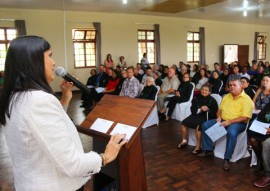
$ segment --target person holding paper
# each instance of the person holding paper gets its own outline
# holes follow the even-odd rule
[[[212,140],[208,136],[205,131],[218,122],[221,122],[221,128],[225,127],[227,131],[227,137],[226,150],[224,155],[223,170],[230,170],[230,160],[233,154],[237,139],[238,134],[245,130],[247,121],[251,118],[252,114],[253,107],[253,103],[249,96],[244,92],[241,83],[240,78],[232,78],[229,82],[229,87],[230,93],[223,98],[220,106],[217,113],[217,119],[213,119],[205,122],[202,125],[202,147],[203,151],[198,156],[202,157],[213,156],[213,149],[214,149]]]
[[[212,119],[216,117],[216,114],[218,109],[218,105],[215,99],[210,95],[211,93],[211,86],[208,84],[204,84],[201,89],[201,94],[196,97],[192,100],[191,112],[192,114],[182,121],[181,128],[182,141],[178,146],[178,148],[183,148],[187,143],[188,132],[188,128],[196,129],[196,135],[197,143],[195,148],[193,152],[191,153],[196,154],[198,154],[201,150],[201,124],[207,120],[207,113],[209,119]]]
[[[258,187],[265,187],[269,185],[270,185],[270,130],[269,125],[265,126],[266,130],[266,135],[260,134],[255,132],[249,131],[248,134],[250,138],[250,142],[255,153],[257,157],[257,170],[263,170],[264,167],[265,175],[261,179],[254,182],[254,185]],[[261,122],[270,124],[270,103],[268,103],[261,111],[258,115],[257,120]]]
[[[266,134],[262,134],[249,130],[248,133],[249,140],[253,150],[255,152],[257,159],[256,171],[261,171],[263,170],[263,166],[262,149],[262,144],[266,139],[270,138],[270,137],[269,133],[265,135]],[[270,126],[266,124],[270,124],[270,101],[261,111],[258,115],[257,120],[260,122],[266,123],[265,129],[266,128],[268,132],[270,131],[269,127]]]
[[[23,190],[27,191],[68,190],[79,190],[90,179],[91,175],[99,172],[101,167],[114,160],[117,156],[120,149],[126,142],[121,140],[125,137],[119,134],[112,137],[106,147],[104,153],[99,154],[93,151],[85,153],[79,136],[76,128],[73,123],[65,112],[72,97],[72,83],[63,81],[61,85],[62,93],[62,98],[60,102],[53,94],[53,91],[49,85],[54,79],[54,71],[55,63],[52,57],[52,52],[49,44],[44,38],[36,36],[22,36],[11,41],[6,57],[5,68],[5,80],[2,94],[0,100],[0,125],[4,132],[9,152],[12,160],[15,189],[19,191]]]
[[[104,88],[102,92],[98,92],[97,89],[94,91],[94,100],[97,102],[101,101],[100,100],[104,95],[105,94],[114,94],[115,91],[120,80],[119,75],[117,71],[113,69],[111,69],[112,71],[112,75],[108,82],[108,83],[105,88]]]

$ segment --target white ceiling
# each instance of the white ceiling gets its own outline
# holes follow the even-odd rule
[[[270,0],[225,0],[224,2],[218,3],[203,7],[188,10],[176,13],[165,13],[142,11],[142,9],[150,7],[157,4],[166,2],[168,0],[126,0],[128,4],[123,4],[123,0],[0,0],[0,8],[42,9],[55,10],[80,11],[106,12],[113,13],[121,13],[136,14],[153,15],[186,18],[201,19],[221,21],[232,22],[266,25],[270,25]],[[243,16],[244,10],[244,1],[248,1],[248,5],[246,6],[247,14],[246,18]],[[189,3],[198,3],[198,0],[177,0],[180,1],[185,1]],[[262,2],[260,7],[258,2]]]

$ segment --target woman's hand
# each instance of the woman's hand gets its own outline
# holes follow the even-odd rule
[[[175,96],[176,96],[180,97],[180,93],[181,92],[177,91],[175,92]]]
[[[72,92],[71,90],[73,86],[73,83],[72,82],[68,82],[64,80],[63,80],[60,85],[60,87],[62,91],[62,96],[61,101],[60,101],[63,106],[68,106],[70,101],[72,98]]]
[[[107,145],[103,155],[105,155],[104,156],[106,160],[106,164],[112,162],[117,156],[122,146],[128,142],[125,139],[124,141],[125,135],[123,134],[114,134],[116,135],[112,135],[108,144]]]
[[[205,112],[209,110],[210,109],[206,106],[202,106],[200,109]]]

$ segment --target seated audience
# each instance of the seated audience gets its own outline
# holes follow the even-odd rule
[[[214,71],[218,72],[219,76],[224,72],[220,69],[220,67],[219,63],[215,62],[217,63],[214,63]]]
[[[154,78],[149,76],[146,79],[146,84],[139,97],[139,98],[151,100],[155,100],[155,99],[157,92],[157,88],[155,87]]]
[[[217,113],[217,119],[214,119],[204,122],[201,127],[202,133],[202,147],[203,151],[198,156],[202,157],[213,156],[213,142],[206,133],[205,131],[215,124],[215,123],[220,122],[223,127],[227,130],[227,140],[225,152],[224,156],[223,169],[228,171],[230,168],[230,160],[233,154],[236,144],[238,134],[245,131],[247,121],[251,118],[252,114],[253,107],[253,103],[249,96],[243,91],[240,79],[236,78],[232,78],[229,82],[229,87],[230,93],[224,96],[220,106]]]
[[[127,71],[125,70],[123,70],[121,71],[120,80],[118,84],[114,93],[114,95],[119,95],[121,91],[122,87],[123,84],[127,77]]]
[[[140,83],[137,78],[134,77],[134,68],[132,67],[128,67],[127,70],[127,77],[123,83],[121,91],[119,95],[122,96],[126,96],[132,98],[138,97],[139,95],[140,87]]]
[[[250,81],[250,76],[247,72],[248,70],[247,66],[244,66],[243,68],[242,66],[241,77],[245,77],[249,79]]]
[[[161,86],[162,84],[162,79],[161,81],[160,76],[158,72],[154,72],[153,75],[153,77],[155,81],[155,83],[157,86]]]
[[[166,111],[164,103],[166,97],[171,94],[175,94],[174,93],[178,88],[180,84],[180,82],[178,78],[175,74],[175,69],[173,68],[169,68],[168,75],[163,81],[162,85],[158,94],[157,105],[158,111],[161,113],[165,113]]]
[[[144,75],[144,69],[143,71],[142,67],[140,63],[137,63],[136,69],[137,67],[138,72],[140,75]]]
[[[207,73],[206,69],[202,68],[199,70],[200,76],[199,80],[195,87],[194,96],[196,96],[200,94],[200,90],[203,85],[207,83],[209,79],[208,79],[207,75],[206,71]]]
[[[258,66],[258,73],[251,78],[250,83],[250,85],[256,89],[257,89],[261,86],[261,82],[265,74],[264,75],[264,70],[263,66]]]
[[[228,76],[227,82],[228,83],[224,84],[225,88],[225,92],[228,93],[229,93],[230,89],[229,91],[229,83],[231,79],[238,78],[240,79],[241,78],[241,74],[239,73],[239,69],[240,70],[238,65],[233,65],[232,67],[233,73]]]
[[[262,151],[262,142],[269,138],[270,138],[270,135],[268,134],[266,135],[260,134],[251,130],[249,130],[248,133],[249,140],[253,150],[255,152],[257,159],[256,171],[261,171],[263,170],[263,166]],[[264,123],[270,123],[270,101],[269,103],[265,105],[265,106],[260,112],[257,117],[257,120]],[[267,127],[268,129],[270,128],[268,127]]]
[[[247,73],[249,74],[252,79],[254,76],[258,74],[257,64],[256,60],[253,60],[252,62],[252,66],[249,68]]]
[[[265,64],[264,69],[264,73],[270,74],[269,73],[270,66],[268,61],[266,61]]]
[[[90,72],[90,76],[87,81],[86,86],[90,87],[94,86],[96,80],[97,74],[96,70],[95,69],[91,69]],[[80,107],[86,107],[87,105],[88,93],[83,91],[82,92],[81,96],[82,104]]]
[[[100,100],[104,95],[105,94],[114,94],[116,90],[118,84],[120,80],[118,72],[116,70],[112,70],[112,76],[108,82],[107,86],[106,86],[102,92],[97,92],[95,89],[94,94],[94,98],[96,102],[99,102]]]
[[[138,79],[141,84],[143,76],[144,75],[142,75],[139,73],[137,68],[134,68],[134,77]]]
[[[263,77],[261,84],[261,86],[257,91],[253,99],[253,100],[255,107],[256,110],[262,110],[267,103],[269,103],[270,99],[270,76],[267,75]]]
[[[190,78],[192,79],[194,75],[198,72],[199,68],[197,64],[194,64],[192,68],[192,71],[190,73]]]
[[[216,118],[216,114],[218,109],[218,105],[215,99],[210,95],[211,93],[211,86],[208,84],[206,84],[202,86],[200,95],[199,95],[192,100],[191,112],[192,114],[182,121],[181,127],[182,137],[182,141],[178,146],[178,148],[182,148],[187,145],[188,129],[189,128],[197,129],[196,130],[196,137],[197,141],[196,146],[193,152],[191,153],[196,154],[198,154],[201,150],[201,127],[202,123],[210,119]],[[208,114],[208,118],[207,120],[207,116]]]
[[[89,93],[87,96],[87,100],[86,98],[84,105],[83,103],[83,107],[87,108],[91,108],[92,107],[94,103],[92,101],[94,100],[95,88],[100,87],[106,87],[107,84],[109,80],[109,76],[108,75],[105,71],[105,69],[104,65],[100,65],[99,68],[99,72],[96,77],[95,81],[92,88],[91,89],[90,95]]]
[[[255,153],[257,157],[257,170],[259,171],[263,169],[264,168],[265,174],[263,178],[259,180],[254,182],[254,185],[261,188],[270,185],[270,129],[268,126],[267,129],[267,134],[265,135],[261,134],[251,131],[247,132],[250,138],[250,142],[252,146],[252,148]],[[262,110],[258,115],[258,116],[257,120],[264,123],[270,123],[270,103],[268,103]]]
[[[146,78],[148,77],[152,77],[153,73],[152,75],[152,68],[149,66],[148,66],[145,71],[145,73],[143,77],[142,76],[141,84],[145,85],[146,83]]]
[[[120,69],[124,69],[127,68],[127,64],[125,59],[124,56],[120,56],[119,58],[119,62],[118,65],[122,68]]]
[[[166,78],[168,74],[169,68],[168,66],[164,66],[164,69],[162,75],[160,77],[161,79],[165,79]]]
[[[215,94],[219,94],[221,89],[222,83],[221,79],[219,78],[219,74],[218,72],[214,70],[212,73],[212,78],[210,78],[209,83],[212,87],[212,93]]]
[[[220,76],[220,78],[223,82],[223,87],[222,87],[220,95],[226,94],[226,90],[225,92],[228,77],[229,75],[229,69],[228,68],[224,68],[223,72]]]
[[[188,73],[186,73],[183,75],[183,79],[175,93],[175,96],[167,98],[165,99],[169,99],[169,101],[166,107],[168,108],[167,117],[166,115],[166,120],[170,119],[173,112],[175,108],[176,104],[182,103],[183,102],[187,102],[190,98],[192,92],[193,86],[190,82],[190,77]]]
[[[158,72],[156,73],[160,74],[158,75],[161,76],[161,72],[159,70],[159,66],[157,65],[153,65],[152,69],[152,73]]]
[[[255,91],[249,86],[249,79],[245,77],[241,77],[241,80],[242,86],[246,94],[252,99],[253,99],[255,95]]]

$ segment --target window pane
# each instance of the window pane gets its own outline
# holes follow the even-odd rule
[[[194,33],[194,40],[197,41],[199,40],[199,33]]]
[[[187,40],[193,40],[193,34],[194,33],[188,32],[187,36]]]
[[[76,30],[74,33],[74,39],[77,40],[83,40],[85,35],[85,31],[80,31]]]
[[[148,31],[147,34],[147,40],[154,40],[154,32]]]
[[[0,40],[5,40],[5,33],[4,29],[0,29]]]
[[[86,39],[95,40],[96,36],[96,31],[90,30],[92,31],[87,31],[86,35]]]
[[[138,39],[141,40],[145,40],[146,38],[145,32],[143,31],[138,31]]]
[[[7,40],[11,41],[12,40],[15,38],[16,38],[16,30],[14,29],[7,29]]]

